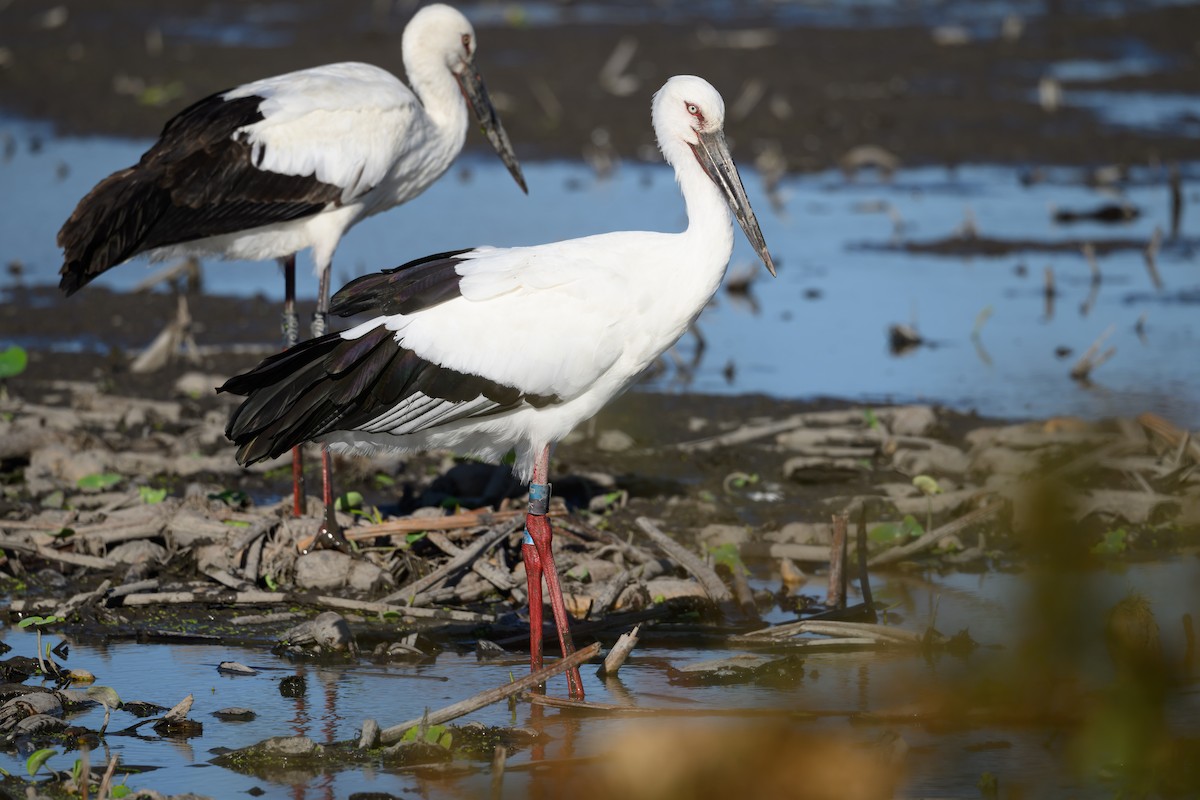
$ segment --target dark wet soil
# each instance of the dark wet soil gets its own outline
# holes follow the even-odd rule
[[[625,158],[652,152],[653,142],[646,116],[650,95],[671,74],[696,73],[715,83],[734,110],[752,80],[760,82],[763,98],[749,109],[732,111],[726,130],[756,148],[778,142],[792,171],[830,167],[855,145],[880,145],[907,163],[1018,162],[1067,164],[1142,163],[1195,158],[1195,143],[1188,131],[1143,132],[1100,127],[1090,111],[1065,106],[1050,114],[1036,103],[1038,82],[1056,61],[1147,59],[1149,71],[1063,87],[1067,97],[1075,89],[1200,94],[1195,31],[1200,28],[1200,5],[1145,9],[1139,2],[1103,4],[1106,10],[1124,6],[1124,13],[1098,14],[1091,3],[1051,2],[1044,14],[1028,17],[1015,40],[999,35],[1000,21],[985,20],[963,45],[938,44],[930,24],[971,6],[964,0],[927,8],[915,3],[892,15],[923,12],[920,23],[881,26],[864,10],[861,25],[781,25],[786,8],[751,2],[714,18],[688,3],[656,4],[652,11],[617,4],[561,5],[562,25],[522,26],[519,5],[508,12],[513,24],[481,27],[480,66],[494,94],[503,101],[505,123],[521,157],[578,156],[602,127]],[[8,54],[0,68],[0,111],[54,121],[63,132],[150,136],[189,102],[248,80],[327,62],[350,60],[372,62],[403,75],[398,42],[411,5],[309,0],[253,7],[229,0],[162,4],[145,0],[75,0],[57,5],[66,15],[46,17],[47,8],[16,2],[0,6],[0,46]],[[629,96],[616,96],[599,85],[598,74],[620,40],[636,39],[637,49],[624,75],[634,79]],[[637,24],[572,23],[597,7],[638,19]],[[756,47],[737,46],[740,31],[755,31]],[[467,147],[483,148],[482,139],[471,136]]]

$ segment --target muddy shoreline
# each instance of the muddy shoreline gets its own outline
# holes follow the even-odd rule
[[[1088,14],[1083,4],[1063,3],[1021,22],[1019,34],[1000,35],[1000,21],[986,20],[960,44],[939,43],[930,24],[862,25],[790,25],[754,5],[734,19],[711,19],[668,8],[652,21],[635,24],[507,24],[482,25],[480,62],[521,158],[578,157],[602,128],[617,153],[626,158],[654,157],[652,137],[643,117],[651,93],[670,73],[701,73],[722,90],[733,112],[726,128],[744,151],[781,151],[789,171],[810,171],[836,166],[853,147],[876,144],[908,164],[1011,163],[1057,164],[1152,163],[1195,158],[1194,138],[1189,131],[1143,131],[1099,124],[1093,112],[1069,105],[1074,91],[1200,93],[1193,33],[1200,24],[1200,7],[1178,6],[1146,9],[1130,2],[1122,15]],[[151,137],[169,116],[200,96],[257,78],[330,61],[363,60],[403,74],[397,45],[408,11],[373,15],[370,2],[334,7],[312,0],[248,11],[239,3],[160,4],[138,0],[120,3],[59,4],[60,16],[47,18],[22,2],[0,8],[0,110],[53,123],[61,134]],[[1049,113],[1037,105],[1038,83],[1054,63],[1120,59],[1126,51],[1148,53],[1153,67],[1087,81],[1061,81],[1066,104]],[[602,87],[598,76],[612,51],[624,38],[638,43],[620,97]],[[480,149],[483,143],[469,136],[467,148]]]

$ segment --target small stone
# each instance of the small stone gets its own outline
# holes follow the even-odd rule
[[[280,693],[283,697],[294,698],[303,697],[306,692],[306,680],[301,676],[294,675],[285,677],[281,680],[279,689]]]
[[[119,563],[130,565],[144,563],[160,564],[168,561],[168,551],[164,546],[148,540],[135,540],[122,543],[114,547],[107,552],[108,558]]]
[[[121,420],[121,424],[126,431],[135,431],[141,428],[147,424],[147,414],[145,408],[138,406],[131,406],[125,413]]]
[[[218,664],[218,671],[224,673],[234,675],[257,675],[258,671],[255,669],[235,661],[223,661]]]
[[[765,533],[762,538],[767,541],[785,544],[803,544],[826,545],[830,543],[832,535],[830,524],[826,523],[793,522],[785,525],[780,531]]]
[[[357,646],[349,625],[343,617],[335,612],[327,611],[284,632],[280,638],[282,644],[315,649],[328,652],[357,652]]]
[[[318,754],[324,749],[307,736],[294,736],[292,737],[273,737],[260,743],[264,752],[285,757]]]
[[[603,431],[598,435],[596,445],[597,449],[606,452],[623,452],[633,447],[636,441],[630,436],[622,431],[611,429]]]
[[[870,471],[870,465],[858,459],[840,458],[806,457],[802,456],[788,459],[783,466],[783,472],[786,477],[801,483],[815,484],[820,483],[845,482],[853,479],[862,473]]]
[[[924,448],[903,448],[897,451],[893,457],[893,466],[901,472],[912,475],[927,474],[940,476],[945,475],[960,476],[966,473],[969,463],[966,454],[957,448],[937,442],[929,442],[929,446]]]
[[[347,587],[366,593],[378,587],[392,584],[391,578],[383,569],[372,563],[335,550],[319,550],[308,553],[296,562],[295,581],[298,588],[322,591],[334,590]]]
[[[257,714],[253,710],[240,707],[227,707],[213,712],[212,716],[223,721],[251,721],[257,718]]]
[[[900,436],[927,436],[935,427],[937,423],[937,417],[933,409],[927,406],[910,406],[891,409],[889,427],[892,434]]]
[[[709,524],[699,531],[698,536],[699,540],[709,547],[714,547],[729,544],[740,546],[750,540],[750,531],[743,525]]]

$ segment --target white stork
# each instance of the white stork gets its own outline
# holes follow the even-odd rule
[[[551,447],[625,388],[682,335],[717,290],[734,245],[730,211],[772,274],[775,268],[723,135],[724,103],[718,92],[702,78],[676,75],[653,98],[652,119],[659,146],[677,174],[690,222],[682,233],[616,232],[528,247],[484,247],[439,254],[352,281],[334,296],[332,312],[344,316],[368,312],[376,315],[354,328],[304,342],[228,382],[220,389],[248,397],[231,417],[226,433],[239,447],[236,458],[244,465],[279,455],[301,442],[315,439],[343,452],[447,448],[494,460],[515,448],[514,474],[531,485],[524,554],[529,583],[532,669],[541,666],[541,577],[544,573],[564,654],[573,651],[551,549],[552,533],[545,514],[549,496],[548,464]],[[572,695],[583,695],[577,671],[569,675]]]
[[[144,252],[157,259],[183,254],[255,260],[282,259],[285,273],[284,346],[296,344],[299,327],[294,308],[295,253],[311,247],[320,288],[312,335],[324,334],[329,298],[329,271],[334,252],[343,234],[358,221],[415,198],[442,174],[462,149],[468,125],[465,96],[490,142],[522,189],[527,190],[518,162],[475,65],[476,35],[466,17],[447,5],[430,5],[415,13],[402,37],[403,58],[412,91],[388,71],[362,63],[334,63],[257,81],[202,99],[171,119],[138,164],[110,175],[85,196],[57,235],[65,255],[59,287],[69,296],[105,271]],[[296,508],[301,508],[299,455],[296,451]],[[332,492],[324,454],[326,501]]]

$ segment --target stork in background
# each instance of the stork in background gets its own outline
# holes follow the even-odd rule
[[[313,336],[326,332],[331,260],[342,235],[357,222],[414,198],[441,176],[462,149],[468,125],[468,102],[489,141],[523,191],[527,190],[520,166],[475,65],[476,35],[469,21],[454,8],[438,4],[420,9],[406,27],[402,38],[403,60],[412,91],[388,71],[362,63],[329,64],[256,81],[202,99],[167,122],[158,140],[135,165],[108,176],[82,199],[57,236],[64,253],[60,287],[69,297],[105,271],[145,252],[155,259],[184,254],[255,260],[280,259],[285,272],[284,345],[291,348],[298,340],[299,324],[295,310],[295,253],[311,247],[319,288]],[[294,461],[296,514],[303,513],[299,450]],[[328,452],[322,452],[325,503],[331,503],[332,491]]]
[[[731,211],[771,274],[775,268],[723,135],[724,103],[719,93],[702,78],[676,75],[653,97],[652,120],[661,151],[675,171],[687,208],[688,226],[682,233],[616,232],[528,247],[468,249],[434,255],[352,281],[334,296],[332,312],[344,316],[370,312],[376,316],[353,328],[305,342],[228,381],[221,389],[247,397],[228,422],[227,434],[238,446],[237,458],[243,465],[278,456],[303,441],[321,441],[341,452],[446,448],[496,461],[515,448],[514,474],[531,485],[523,554],[529,589],[532,670],[542,662],[542,578],[544,574],[563,653],[574,651],[552,552],[552,530],[546,515],[550,496],[548,468],[551,447],[625,388],[683,334],[718,289],[733,247]],[[577,669],[568,675],[572,696],[584,694]]]

